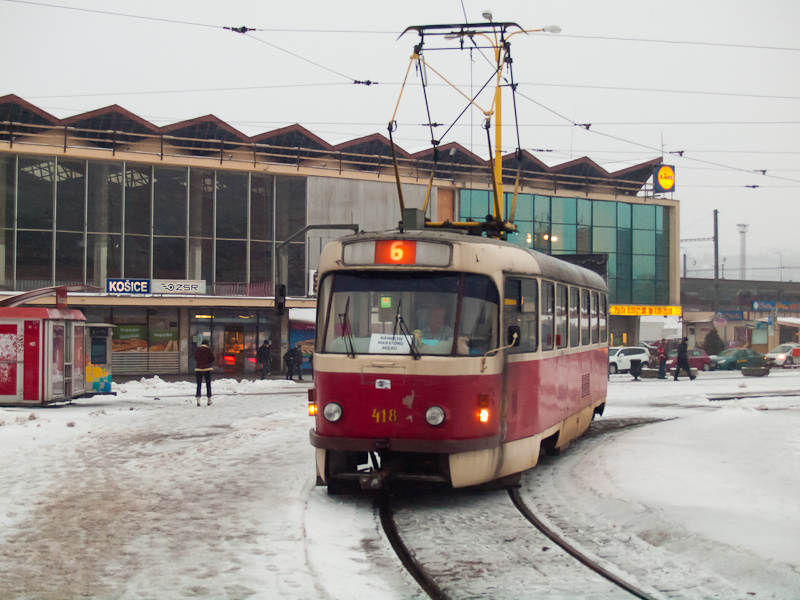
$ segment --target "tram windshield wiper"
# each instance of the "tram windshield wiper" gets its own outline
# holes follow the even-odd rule
[[[338,315],[342,329],[342,334],[345,340],[345,347],[348,356],[357,357],[354,349],[353,338],[349,318],[349,310],[350,298],[348,295],[344,312]]]
[[[411,353],[415,360],[421,359],[421,352],[416,348],[415,341],[415,337],[408,328],[403,318],[401,313],[402,299],[398,300],[398,305],[395,317],[394,329],[393,330],[393,335],[396,335],[399,327],[400,333],[407,339]]]

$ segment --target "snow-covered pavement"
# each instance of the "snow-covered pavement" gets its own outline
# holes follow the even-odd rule
[[[314,484],[313,450],[308,443],[307,385],[283,381],[214,381],[215,404],[196,407],[191,382],[167,383],[155,378],[114,386],[119,395],[77,400],[73,405],[43,409],[0,408],[0,599],[133,598],[264,598],[399,599],[424,597],[387,546],[369,498],[330,498]],[[800,579],[800,440],[800,372],[776,372],[765,378],[745,378],[737,373],[704,373],[695,381],[632,381],[628,375],[612,376],[605,419],[669,419],[602,437],[600,442],[578,443],[550,466],[567,511],[625,532],[656,553],[676,556],[675,565],[692,563],[755,598],[800,598]],[[739,392],[794,392],[798,395],[709,402],[708,395]],[[637,575],[646,584],[647,571]]]

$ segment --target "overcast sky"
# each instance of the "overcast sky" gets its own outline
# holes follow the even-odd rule
[[[160,126],[212,113],[249,136],[298,122],[331,144],[374,133],[387,133],[417,34],[398,35],[409,25],[482,22],[482,12],[491,9],[495,21],[512,21],[529,30],[557,23],[563,32],[513,36],[511,43],[521,146],[550,165],[586,155],[610,170],[664,155],[664,162],[676,166],[676,199],[681,201],[681,239],[709,238],[713,233],[713,210],[719,210],[719,237],[726,278],[739,278],[739,223],[747,224],[747,263],[749,279],[774,279],[795,280],[800,280],[800,53],[800,4],[795,0],[674,0],[670,3],[635,0],[486,1],[464,0],[406,0],[402,3],[306,0],[302,2],[171,0],[35,0],[0,0],[2,71],[0,95],[13,93],[60,118],[116,104]],[[396,143],[415,152],[431,145],[418,77],[412,72],[397,113]],[[473,94],[489,78],[489,63],[479,52],[427,52],[425,59],[450,80]],[[431,120],[449,125],[464,107],[464,99],[445,87],[429,70]],[[487,156],[482,114],[472,110],[440,142],[458,141],[482,157]],[[713,276],[712,266],[712,242],[682,242],[691,276]],[[504,153],[517,148],[511,95],[504,95]],[[241,34],[223,28],[244,26],[256,30]],[[367,87],[353,81],[378,82]]]

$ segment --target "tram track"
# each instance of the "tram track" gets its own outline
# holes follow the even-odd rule
[[[445,591],[452,588],[436,581],[441,577],[444,581],[454,574],[445,572],[435,573],[436,567],[429,569],[425,564],[403,539],[395,521],[391,495],[383,492],[379,497],[377,503],[382,527],[387,538],[402,564],[424,592],[433,600],[452,600],[463,597],[479,597],[485,594],[465,590]],[[546,526],[524,503],[517,488],[507,490],[515,513],[521,515],[546,537],[558,546],[579,563],[587,567],[631,596],[645,600],[656,600],[656,598],[640,590],[584,555]],[[522,569],[535,574],[547,573],[551,567],[557,572],[564,569],[563,565],[553,567],[554,558],[543,559],[543,564],[522,565]],[[531,598],[550,596],[546,590],[524,596]],[[519,543],[537,546],[536,541],[523,536]],[[486,572],[478,560],[472,565],[477,572]],[[563,577],[575,578],[573,561],[573,567]],[[482,579],[491,578],[490,572],[475,577]],[[514,597],[501,593],[498,597]],[[543,546],[542,551],[549,550]]]
[[[510,598],[550,598],[554,592],[561,597],[639,598],[643,600],[655,600],[666,596],[654,596],[624,579],[624,573],[636,573],[638,578],[647,571],[646,558],[632,563],[629,556],[618,563],[608,555],[609,532],[595,532],[590,524],[580,520],[572,526],[568,509],[561,519],[559,507],[532,496],[533,504],[517,488],[507,490],[510,503],[496,493],[459,491],[441,494],[413,495],[382,493],[377,502],[382,527],[389,542],[404,566],[427,596],[437,600],[485,597]],[[601,420],[569,451],[588,450],[627,430],[672,419],[639,416]],[[542,460],[542,467],[548,472],[564,461],[562,457]],[[663,581],[656,576],[652,590],[662,591],[672,597]],[[576,546],[569,531],[579,532],[580,546]],[[506,591],[504,584],[513,580],[517,587]],[[395,507],[401,513],[400,526],[395,517]],[[538,467],[530,472],[538,478],[542,469]],[[537,530],[525,529],[525,522]],[[489,550],[468,550],[472,546]],[[564,553],[549,548],[553,544]],[[538,516],[543,509],[547,516]]]

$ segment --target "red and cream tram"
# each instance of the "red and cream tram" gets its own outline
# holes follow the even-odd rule
[[[316,418],[309,436],[315,449],[318,482],[334,492],[352,485],[375,489],[388,479],[442,482],[457,488],[512,478],[537,464],[540,451],[563,448],[587,429],[595,413],[603,412],[607,386],[607,286],[597,273],[505,241],[451,231],[426,229],[352,235],[328,244],[320,256],[314,384],[309,409]]]

